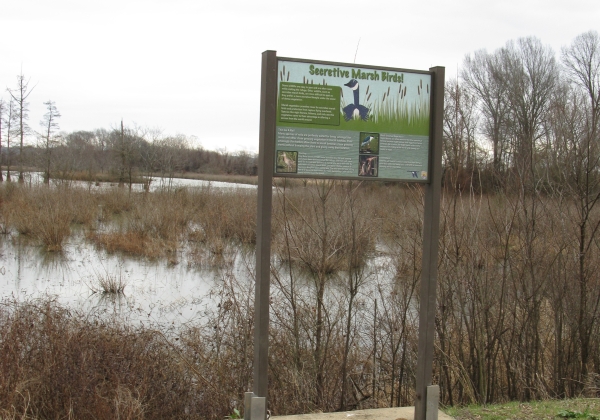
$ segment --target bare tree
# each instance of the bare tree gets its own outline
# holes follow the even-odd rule
[[[548,47],[544,47],[539,39],[530,37],[520,39],[515,43],[509,41],[503,51],[503,58],[505,62],[505,79],[508,85],[508,98],[510,109],[512,148],[512,162],[520,187],[535,188],[535,176],[536,154],[540,139],[544,136],[544,119],[546,118],[559,74],[553,51]]]
[[[61,115],[56,107],[55,103],[50,100],[44,103],[46,106],[47,111],[40,123],[40,125],[45,129],[42,137],[43,155],[43,163],[44,173],[43,177],[44,183],[49,184],[51,174],[52,152],[57,143],[55,132],[59,129],[58,120]]]
[[[456,81],[447,83],[445,90],[444,125],[444,150],[445,184],[450,185],[455,189],[461,190],[472,186],[472,175],[475,168],[477,147],[475,136],[478,123],[478,115],[476,111],[476,99],[474,95]]]
[[[6,128],[5,130],[6,136],[6,151],[7,173],[6,180],[10,182],[11,178],[10,170],[11,166],[12,152],[10,145],[12,136],[14,131],[14,127],[16,123],[15,118],[16,120],[17,113],[15,108],[15,104],[14,99],[10,98],[4,120]]]
[[[111,137],[111,146],[117,168],[119,179],[119,186],[123,186],[126,181],[129,183],[130,190],[133,183],[133,174],[140,159],[140,145],[146,132],[139,127],[130,128],[126,128],[121,120],[120,129],[113,130]]]
[[[577,240],[579,253],[577,272],[579,291],[578,308],[574,308],[578,314],[577,321],[578,343],[581,368],[579,380],[584,381],[589,370],[588,364],[592,347],[591,337],[599,316],[600,294],[592,282],[596,275],[597,267],[591,266],[592,248],[597,243],[600,226],[600,219],[594,210],[600,201],[600,179],[598,172],[600,165],[600,38],[597,32],[590,31],[577,36],[572,44],[562,50],[562,61],[573,90],[565,109],[556,116],[556,120],[564,122],[557,128],[561,130],[559,137],[565,143],[563,149],[568,161],[563,166],[564,181],[577,205],[576,217],[578,228]]]
[[[157,149],[158,155],[156,161],[157,168],[160,172],[161,176],[167,187],[170,187],[176,171],[183,171],[185,164],[185,160],[189,146],[188,142],[185,136],[181,135],[177,135],[158,139],[153,142],[153,146]]]
[[[26,80],[24,75],[22,73],[17,76],[17,87],[14,89],[7,89],[10,95],[15,102],[18,121],[17,133],[20,138],[19,155],[19,182],[24,182],[23,163],[23,153],[24,137],[29,131],[29,126],[27,125],[28,113],[29,112],[27,99],[33,90],[33,88],[29,89],[29,80]]]
[[[467,56],[464,62],[464,68],[461,74],[467,88],[472,91],[479,100],[483,118],[482,131],[491,143],[493,156],[493,167],[497,177],[500,174],[504,165],[507,151],[506,136],[508,116],[509,111],[507,98],[508,90],[508,83],[505,77],[503,54],[501,50],[489,55],[484,49],[474,53],[473,57]]]

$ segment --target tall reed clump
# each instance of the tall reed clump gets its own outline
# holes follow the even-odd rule
[[[98,200],[101,205],[105,220],[112,214],[118,214],[117,227],[103,232],[90,233],[89,238],[99,245],[111,252],[119,251],[152,258],[156,258],[173,254],[178,250],[182,236],[187,231],[189,222],[194,211],[195,202],[186,189],[172,191],[160,191],[153,193],[130,193],[126,201],[122,191],[118,190],[103,194]]]
[[[94,293],[100,293],[108,295],[119,295],[123,293],[127,283],[122,273],[110,273],[106,273],[97,275],[94,284],[90,285],[90,287]]]
[[[192,245],[188,257],[188,264],[192,266],[215,266],[232,263],[235,248],[240,245],[254,244],[256,240],[256,191],[241,189],[230,191],[206,188],[197,193],[196,202],[199,204],[195,208],[187,238]]]
[[[136,195],[123,188],[110,188],[96,193],[97,203],[101,210],[99,211],[98,218],[101,221],[107,221],[113,216],[122,214],[131,210],[133,203],[132,198]]]
[[[10,203],[15,194],[17,186],[15,183],[9,182],[4,183],[0,184],[0,233],[4,234],[8,234],[13,226],[12,216],[13,212]]]
[[[234,240],[244,244],[251,244],[256,242],[256,192],[252,190],[239,189],[232,191],[222,191],[214,189],[204,189],[199,195],[199,200],[200,205],[193,217],[193,221],[196,227],[202,231],[205,241],[214,241],[218,237],[224,240]]]
[[[57,188],[56,193],[61,195],[63,202],[69,206],[72,216],[72,222],[87,228],[93,228],[98,217],[98,206],[97,202],[98,194],[82,188]]]
[[[40,241],[48,251],[61,251],[66,238],[70,235],[70,227],[73,217],[73,213],[64,194],[59,191],[50,189],[46,187],[29,187],[19,186],[11,200],[6,206],[16,229],[20,234],[29,235]]]
[[[1,418],[88,418],[111,419],[121,418],[136,419],[223,418],[230,408],[230,399],[206,381],[198,367],[202,365],[203,355],[188,353],[188,347],[172,344],[162,333],[147,328],[122,326],[117,322],[78,313],[61,307],[52,301],[33,301],[25,302],[3,301],[0,305],[0,410]]]

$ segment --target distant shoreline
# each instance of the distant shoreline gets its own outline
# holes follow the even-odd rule
[[[258,185],[258,177],[245,175],[217,174],[212,174],[189,172],[178,172],[171,174],[171,178],[189,179],[209,181],[254,185]],[[100,182],[104,182],[119,183],[119,175],[114,173],[105,172],[91,174],[87,172],[76,171],[67,173],[55,173],[51,174],[51,179],[65,179],[75,181]],[[136,173],[132,178],[132,184],[142,184],[146,183],[149,175]],[[11,167],[11,179],[18,179],[19,170]],[[163,175],[154,173],[149,176],[152,178],[169,178],[169,175]],[[38,169],[29,167],[24,169],[24,172],[43,172]],[[6,172],[6,167],[0,167],[1,172]],[[124,183],[128,184],[130,180],[126,179]]]

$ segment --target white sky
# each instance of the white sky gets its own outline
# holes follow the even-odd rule
[[[117,127],[122,117],[125,124],[161,129],[164,135],[183,134],[196,137],[196,144],[208,149],[258,151],[261,52],[276,49],[278,56],[353,63],[360,38],[356,64],[426,70],[433,66],[446,66],[446,79],[454,78],[466,55],[480,49],[494,50],[519,37],[534,36],[553,48],[558,58],[562,46],[570,45],[575,36],[590,30],[600,31],[600,0],[543,1],[407,0],[354,1],[304,0],[300,1],[176,0],[2,0],[0,7],[0,98],[9,99],[5,87],[14,88],[21,70],[34,89],[29,98],[31,129],[41,130],[39,123],[45,112],[44,101],[53,100],[62,115],[59,121],[60,129],[67,132]]]

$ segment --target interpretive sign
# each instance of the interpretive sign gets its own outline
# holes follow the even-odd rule
[[[349,64],[342,64],[279,58],[277,64],[277,103],[274,176],[285,176],[356,179],[372,178],[386,180],[427,181],[429,173],[431,94],[432,74],[422,71],[356,66]]]
[[[284,58],[278,58],[275,51],[265,51],[262,56],[256,240],[256,263],[253,385],[252,392],[246,394],[244,419],[266,420],[269,356],[269,319],[271,272],[271,225],[273,176],[312,178],[373,179],[422,182],[424,195],[423,242],[421,279],[418,357],[416,369],[415,420],[425,420],[437,415],[436,388],[431,386],[433,365],[433,349],[435,326],[440,204],[442,172],[442,147],[445,68],[433,67],[426,71],[405,70]]]

